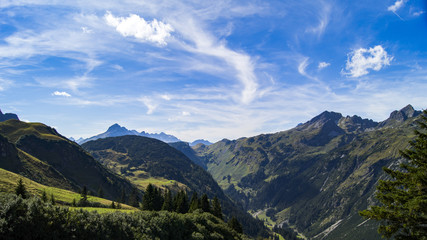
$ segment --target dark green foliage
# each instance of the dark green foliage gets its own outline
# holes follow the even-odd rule
[[[47,202],[48,200],[48,198],[45,190],[43,190],[42,194],[41,199],[43,202]]]
[[[170,190],[166,190],[165,192],[163,206],[162,204],[162,208],[161,210],[169,211],[173,211],[173,205],[172,194]]]
[[[242,233],[243,231],[242,225],[240,223],[236,218],[236,217],[233,216],[227,223],[229,227],[239,233]]]
[[[212,209],[211,213],[215,216],[221,219],[223,219],[223,217],[221,205],[219,200],[216,196],[213,198],[212,205]]]
[[[371,209],[360,212],[361,215],[367,218],[382,221],[378,230],[382,235],[388,238],[394,237],[397,239],[427,239],[427,110],[423,111],[422,121],[418,122],[420,129],[415,132],[417,136],[415,140],[410,142],[411,148],[401,152],[402,155],[407,161],[401,164],[399,171],[384,167],[384,171],[390,176],[391,180],[381,180],[377,188],[376,198],[381,202],[381,206],[371,206]]]
[[[55,206],[43,202],[37,198],[23,199],[13,194],[6,194],[0,193],[0,239],[10,240],[15,239],[59,239],[63,240],[74,239],[113,239],[118,240],[131,239],[168,239],[172,240],[219,239],[246,239],[245,237],[232,230],[222,221],[207,213],[181,214],[163,211],[159,212],[137,212],[130,214],[117,212],[111,213],[101,214],[79,210],[80,211],[70,211],[66,208]]]
[[[139,197],[138,190],[134,187],[133,186],[131,193],[129,197],[129,205],[133,206],[134,207],[139,207],[140,198]]]
[[[194,192],[192,195],[190,202],[189,211],[187,212],[191,212],[190,213],[195,211],[195,210],[199,209],[201,204],[200,203],[200,198],[199,200],[197,192]]]
[[[201,208],[203,212],[211,212],[211,209],[208,197],[206,194],[203,194],[200,201]]]
[[[287,226],[280,227],[276,226],[273,229],[273,231],[281,235],[284,239],[289,240],[297,240],[300,238],[296,237],[299,235],[295,231]]]
[[[23,180],[21,179],[19,179],[18,183],[15,189],[15,193],[16,195],[20,195],[24,199],[28,197],[28,193],[24,184],[23,185]]]
[[[174,207],[176,212],[181,213],[187,213],[189,209],[188,197],[186,192],[183,190],[181,190],[175,195],[174,200]]]
[[[51,194],[51,196],[50,201],[51,205],[55,205],[56,203],[56,201],[53,194]]]

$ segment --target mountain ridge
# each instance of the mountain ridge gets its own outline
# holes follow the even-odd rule
[[[366,208],[374,199],[375,185],[378,180],[384,177],[382,166],[398,165],[401,158],[398,150],[407,148],[409,142],[414,136],[415,122],[421,111],[415,110],[409,105],[399,110],[393,111],[387,119],[378,123],[371,120],[353,116],[344,117],[339,113],[325,111],[303,124],[289,130],[271,134],[263,134],[252,137],[233,140],[224,139],[210,146],[198,146],[192,147],[196,154],[206,165],[208,170],[227,194],[247,209],[256,212],[268,211],[276,224],[286,223],[293,226],[310,238],[319,239],[344,239],[336,233],[351,232],[355,229],[364,232],[363,239],[378,239],[375,224],[371,222],[366,222],[358,215],[358,211]],[[331,226],[331,231],[325,231]],[[346,239],[359,239],[354,237]]]
[[[167,134],[163,132],[159,133],[148,133],[144,131],[139,132],[135,130],[129,130],[126,128],[116,123],[115,123],[108,128],[106,132],[97,135],[84,139],[81,138],[76,141],[78,144],[82,144],[87,142],[90,141],[96,140],[101,138],[114,137],[129,135],[143,136],[146,137],[157,139],[167,143],[172,142],[179,142],[180,140],[174,136],[172,135]]]

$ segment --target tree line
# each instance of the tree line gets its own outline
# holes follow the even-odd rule
[[[39,197],[29,197],[25,199],[18,195],[10,193],[0,193],[0,239],[10,240],[15,239],[60,239],[64,240],[73,239],[168,239],[176,240],[187,239],[247,239],[244,235],[240,234],[235,231],[223,221],[209,213],[198,212],[183,214],[165,211],[136,211],[132,213],[114,212],[101,214],[82,210],[70,210],[69,208],[57,205],[53,205],[49,202],[43,202]]]

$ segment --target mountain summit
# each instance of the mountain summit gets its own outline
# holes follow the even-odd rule
[[[172,142],[176,142],[181,141],[173,135],[169,135],[163,132],[159,133],[148,133],[144,131],[140,132],[139,132],[135,130],[129,130],[126,128],[116,123],[115,123],[107,129],[107,131],[103,133],[97,135],[86,139],[80,139],[76,142],[79,144],[82,144],[86,142],[103,138],[112,137],[131,135],[142,136],[157,139],[164,142],[168,143]]]
[[[0,122],[1,122],[11,119],[19,120],[18,116],[16,114],[12,113],[7,113],[3,114],[0,109]]]

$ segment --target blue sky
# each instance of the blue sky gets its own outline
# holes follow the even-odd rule
[[[131,0],[115,1],[75,0],[71,1],[37,0],[1,0],[0,5],[0,110],[17,113],[24,121],[41,122],[54,127],[63,135],[76,138],[92,136],[106,130],[110,125],[117,123],[130,129],[151,132],[166,132],[186,141],[202,138],[215,141],[225,138],[232,139],[285,130],[306,121],[325,110],[340,112],[344,115],[357,115],[379,121],[386,119],[390,112],[411,104],[417,109],[425,109],[427,101],[427,5],[425,0],[330,1],[295,0],[291,1],[173,1]]]

